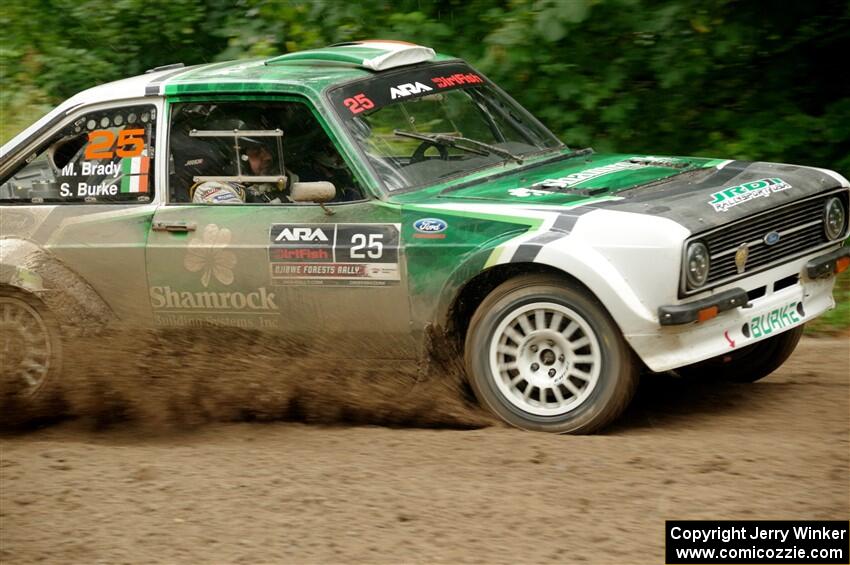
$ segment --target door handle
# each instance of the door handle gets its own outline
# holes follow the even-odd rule
[[[179,221],[177,222],[154,222],[151,228],[155,231],[178,232],[186,232],[195,231],[197,227],[195,223]]]

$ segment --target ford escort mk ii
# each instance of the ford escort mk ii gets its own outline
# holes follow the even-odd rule
[[[343,372],[353,356],[377,365],[414,366],[441,350],[460,359],[477,400],[508,423],[530,430],[582,433],[598,430],[615,419],[631,399],[641,368],[754,381],[771,373],[793,352],[805,323],[833,307],[834,275],[848,267],[848,181],[833,171],[795,165],[690,157],[599,153],[568,147],[486,77],[462,61],[418,45],[371,40],[258,60],[160,68],[144,75],[96,87],[72,97],[4,146],[0,155],[0,341],[4,387],[35,403],[61,381],[62,358],[73,353],[73,332],[108,335],[114,327],[197,332],[240,331],[271,342],[283,335],[313,336],[324,344],[325,362]]]

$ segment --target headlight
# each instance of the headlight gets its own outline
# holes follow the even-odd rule
[[[686,253],[686,279],[688,288],[695,289],[701,286],[706,282],[709,271],[710,262],[708,250],[705,244],[701,242],[693,242],[688,247]]]
[[[829,240],[834,240],[838,238],[843,234],[844,230],[846,215],[843,203],[836,196],[827,201],[824,212],[824,227],[826,235]]]

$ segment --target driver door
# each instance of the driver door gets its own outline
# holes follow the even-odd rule
[[[417,353],[410,332],[410,314],[398,209],[380,205],[363,197],[362,189],[340,158],[343,169],[328,171],[321,163],[331,163],[325,154],[320,164],[311,162],[317,148],[334,148],[314,113],[302,101],[253,102],[217,100],[180,102],[172,107],[169,153],[174,164],[168,203],[156,210],[148,242],[147,259],[150,304],[156,326],[202,328],[215,332],[220,327],[234,327],[292,338],[279,343],[298,344],[332,358],[411,359]],[[189,114],[204,121],[215,114],[243,120],[250,131],[282,131],[282,154],[275,156],[286,176],[335,182],[338,200],[324,206],[289,202],[284,191],[264,194],[265,201],[230,204],[188,202],[193,187],[179,184],[185,176],[184,164],[202,159],[186,152],[174,135],[176,125]],[[203,170],[192,176],[207,178],[232,177],[232,170]],[[242,183],[251,200],[250,171],[243,171]],[[238,154],[221,156],[220,162],[241,158]],[[199,147],[197,155],[211,155],[208,147]],[[262,123],[246,121],[249,116],[262,116]],[[203,123],[186,130],[203,131]]]

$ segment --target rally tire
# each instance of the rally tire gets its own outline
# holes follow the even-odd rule
[[[484,299],[471,318],[465,342],[465,365],[473,391],[483,405],[509,424],[525,430],[559,433],[587,434],[600,430],[619,416],[631,401],[637,385],[638,373],[631,351],[615,323],[602,305],[589,293],[573,286],[564,278],[551,275],[524,275],[509,280],[496,288]]]
[[[0,288],[0,402],[6,414],[2,420],[8,424],[31,419],[49,418],[55,415],[59,396],[58,385],[62,359],[62,339],[59,326],[54,316],[43,302],[31,294],[11,288]]]
[[[804,331],[804,324],[779,334],[727,354],[722,355],[691,365],[679,368],[675,371],[682,376],[704,379],[717,378],[740,383],[750,383],[755,382],[771,374],[787,360],[796,348]]]

